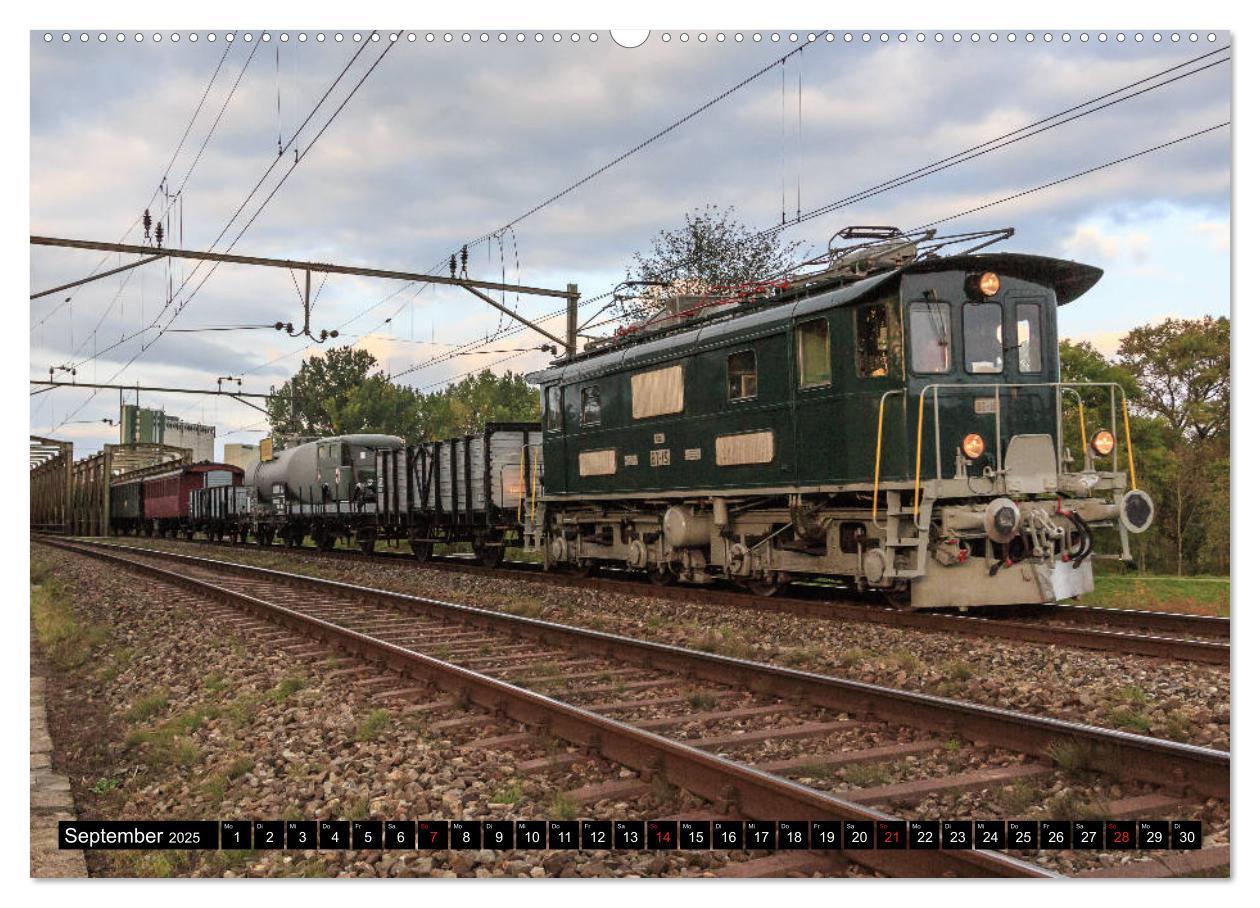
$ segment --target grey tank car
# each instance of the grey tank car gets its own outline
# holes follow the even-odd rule
[[[401,449],[405,442],[399,437],[381,434],[354,434],[323,438],[281,451],[272,459],[258,462],[246,474],[244,483],[255,502],[252,533],[262,542],[278,538],[291,545],[300,545],[309,533],[322,548],[332,548],[339,536],[353,537],[364,543],[367,533],[374,537],[376,490],[376,452]]]

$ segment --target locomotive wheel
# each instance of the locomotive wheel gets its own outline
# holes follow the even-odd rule
[[[505,546],[486,543],[474,543],[474,556],[484,567],[493,568],[500,566],[504,558]]]
[[[582,579],[590,577],[594,573],[595,567],[593,562],[589,560],[577,563],[573,563],[566,565],[569,574],[576,578]]]
[[[756,595],[767,598],[773,597],[779,594],[787,584],[774,579],[764,579],[746,580],[742,582],[744,588]]]
[[[410,546],[414,557],[421,562],[426,562],[432,559],[433,553],[433,543],[426,541],[415,539],[411,539]]]
[[[652,583],[658,586],[671,586],[676,582],[677,578],[675,574],[666,566],[657,566],[649,570],[649,577]]]

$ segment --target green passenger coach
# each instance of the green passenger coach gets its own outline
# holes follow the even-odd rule
[[[906,254],[894,242],[864,245],[862,256],[835,258],[831,269],[748,298],[672,302],[661,318],[531,377],[543,395],[542,472],[526,535],[545,549],[547,566],[583,571],[604,562],[648,571],[658,582],[732,580],[768,595],[795,577],[830,576],[898,596],[919,608],[1051,602],[1092,590],[1092,539],[1098,526],[1119,526],[1122,555],[1128,557],[1128,535],[1150,525],[1151,500],[1135,486],[1123,393],[1113,385],[1060,384],[1056,309],[1085,293],[1103,274],[1098,268],[1040,256],[989,252],[938,257]],[[1088,406],[1105,414],[1105,425],[1085,427]]]

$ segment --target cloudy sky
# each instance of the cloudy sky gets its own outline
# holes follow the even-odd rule
[[[229,245],[292,166],[291,173],[239,239],[234,252],[422,271],[439,266],[464,242],[492,233],[784,55],[808,34],[762,38],[655,32],[636,49],[620,48],[607,33],[561,40],[453,34],[398,41],[318,139],[315,135],[389,43],[366,46],[304,129],[298,127],[358,50],[349,31],[343,40],[246,40],[127,42],[31,37],[31,233],[138,243],[140,218],[165,174],[171,190],[184,189],[170,216],[185,248],[208,249],[270,165],[277,164],[214,249]],[[1045,40],[935,37],[844,42],[820,39],[671,132],[470,253],[471,276],[548,287],[577,283],[585,298],[601,295],[621,278],[634,252],[699,205],[731,206],[750,227],[772,226],[805,213],[1226,46],[1230,36],[1153,34]],[[1162,317],[1229,313],[1230,130],[1226,128],[946,223],[942,229],[1017,228],[1003,248],[1085,260],[1107,271],[1097,289],[1061,311],[1061,332],[1111,350],[1126,329]],[[247,392],[282,383],[316,347],[270,330],[167,331],[301,320],[295,276],[273,269],[157,263],[30,303],[30,375],[46,378],[50,367],[74,365],[80,380],[212,388],[218,376],[243,375]],[[924,225],[1222,123],[1231,117],[1231,62],[1225,62],[999,150],[789,228],[783,235],[817,249],[846,224]],[[427,390],[483,366],[522,371],[545,363],[543,353],[517,351],[541,341],[523,332],[493,339],[474,356],[450,353],[505,326],[500,316],[461,290],[334,276],[320,288],[312,321],[371,351],[390,373]],[[31,398],[31,432],[72,438],[83,453],[116,437],[117,394],[59,390]],[[141,402],[218,426],[220,439],[251,442],[262,434],[261,415],[233,401],[147,393]],[[31,253],[32,292],[126,262],[127,256],[34,247]],[[556,299],[508,296],[506,303],[533,318],[559,309]],[[1227,50],[1163,76],[1161,81],[1229,57]],[[168,171],[174,153],[203,94],[206,100]],[[164,311],[168,289],[186,287]]]

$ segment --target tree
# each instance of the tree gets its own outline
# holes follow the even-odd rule
[[[346,347],[328,349],[323,355],[308,358],[293,377],[278,388],[272,387],[268,409],[272,431],[278,436],[312,437],[356,433],[385,433],[413,439],[419,435],[419,396],[414,389],[392,383],[380,371],[372,372],[378,363],[368,351]]]
[[[669,285],[663,292],[659,289],[646,291],[636,298],[618,300],[617,309],[623,318],[638,320],[658,309],[669,295],[681,293],[702,293],[714,288],[737,286],[778,276],[792,267],[795,253],[802,243],[798,241],[784,242],[778,232],[762,234],[737,221],[733,207],[722,210],[710,204],[684,215],[684,224],[676,229],[659,231],[648,254],[635,253],[633,264],[627,269],[627,282],[663,282]]]
[[[1206,316],[1201,319],[1168,319],[1156,325],[1141,326],[1130,331],[1120,343],[1118,362],[1134,376],[1137,384],[1136,405],[1143,410],[1164,417],[1178,435],[1189,435],[1200,440],[1212,438],[1227,427],[1230,402],[1230,324],[1227,318]]]
[[[540,401],[538,391],[526,383],[523,375],[508,372],[500,377],[486,369],[436,392],[420,396],[419,413],[420,437],[430,440],[454,437],[478,431],[489,422],[532,422],[540,420]]]

